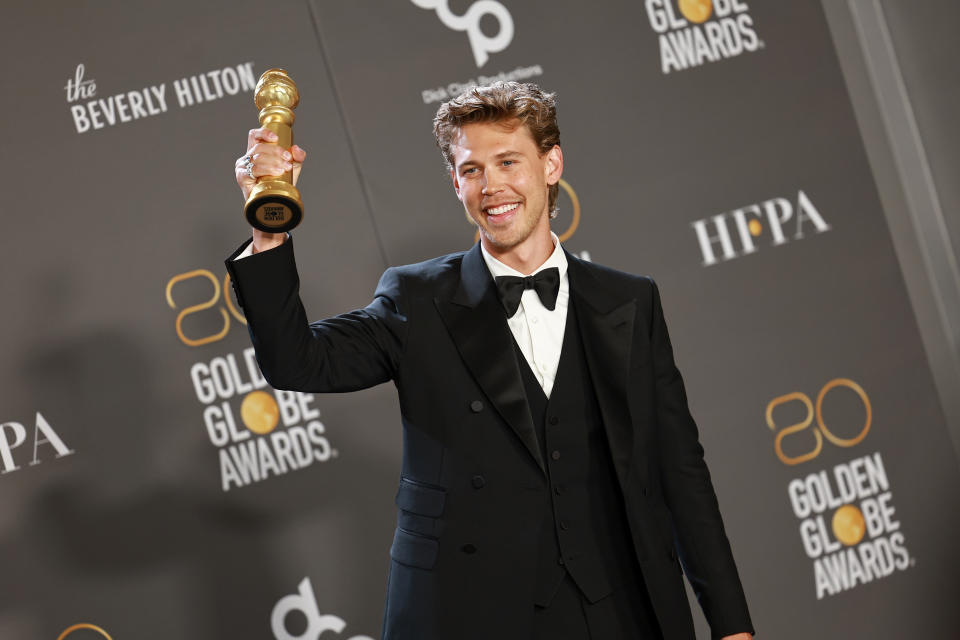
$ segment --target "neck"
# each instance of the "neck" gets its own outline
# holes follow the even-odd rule
[[[541,233],[540,228],[520,244],[506,249],[495,246],[485,236],[481,235],[481,242],[488,253],[506,265],[525,275],[531,274],[546,261],[554,251],[555,247],[547,222]]]

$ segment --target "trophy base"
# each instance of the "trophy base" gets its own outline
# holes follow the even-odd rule
[[[253,188],[246,203],[244,211],[248,223],[253,227],[261,231],[271,233],[280,233],[289,231],[299,225],[303,217],[303,207],[298,190],[285,181],[262,181]]]

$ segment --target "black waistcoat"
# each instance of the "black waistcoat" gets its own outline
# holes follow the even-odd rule
[[[590,602],[594,602],[607,595],[615,588],[639,576],[625,513],[622,495],[615,473],[597,399],[588,370],[578,323],[571,299],[557,375],[548,400],[519,348],[515,347],[529,406],[548,473],[548,484],[543,497],[543,524],[541,530],[538,570],[534,603],[541,606],[548,606],[566,571]]]

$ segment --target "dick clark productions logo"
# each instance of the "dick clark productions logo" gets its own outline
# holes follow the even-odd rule
[[[893,496],[882,455],[876,451],[836,465],[831,469],[821,469],[790,480],[787,491],[793,513],[799,521],[799,532],[804,552],[813,563],[814,581],[817,600],[837,594],[906,569],[913,565],[893,503]],[[774,450],[781,462],[792,467],[812,462],[820,455],[825,441],[837,447],[850,448],[859,445],[866,437],[872,426],[872,407],[867,393],[857,382],[844,378],[837,378],[825,383],[814,401],[805,393],[797,391],[776,397],[768,403],[765,416],[768,427],[775,432]],[[862,405],[863,424],[853,427],[857,432],[849,435],[850,425],[836,424],[825,416],[824,400],[832,394],[846,394]],[[788,425],[777,424],[774,416],[790,405],[804,417],[798,422]],[[799,451],[794,450],[801,445],[785,445],[787,440],[806,443]]]
[[[410,0],[415,5],[423,9],[433,9],[442,23],[447,27],[456,31],[466,31],[477,68],[481,67],[489,60],[489,54],[503,51],[511,44],[514,34],[514,23],[511,15],[505,6],[496,0],[478,0],[472,3],[463,15],[454,15],[449,6],[449,0]],[[481,28],[481,21],[484,16],[492,16],[498,24],[496,35],[490,36],[486,35]]]
[[[304,578],[298,586],[298,593],[285,596],[278,601],[271,614],[271,629],[276,640],[318,640],[323,633],[330,631],[339,634],[343,632],[346,626],[346,622],[337,616],[330,614],[321,615],[318,609],[316,598],[309,578]],[[299,611],[306,619],[306,628],[300,633],[294,636],[286,627],[287,616],[294,611]],[[369,636],[357,635],[344,640],[373,640]]]

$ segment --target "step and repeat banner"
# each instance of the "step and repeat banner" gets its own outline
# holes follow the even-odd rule
[[[0,161],[5,179],[0,388],[0,638],[55,640],[197,638],[362,639],[379,637],[401,449],[398,405],[391,385],[339,396],[273,391],[259,372],[222,260],[249,235],[232,169],[256,120],[252,89],[263,70],[288,69],[301,91],[294,137],[309,153],[300,184],[307,213],[296,234],[304,304],[315,319],[366,305],[384,268],[468,248],[475,240],[431,137],[431,119],[440,103],[473,85],[503,79],[532,81],[557,94],[566,167],[554,229],[578,256],[658,280],[673,341],[758,632],[763,638],[947,638],[960,626],[957,530],[960,525],[958,467],[824,16],[818,3],[698,0],[558,4],[547,0],[383,0],[195,3],[172,0],[153,7],[127,3],[19,4],[6,8],[0,49],[8,61]]]

